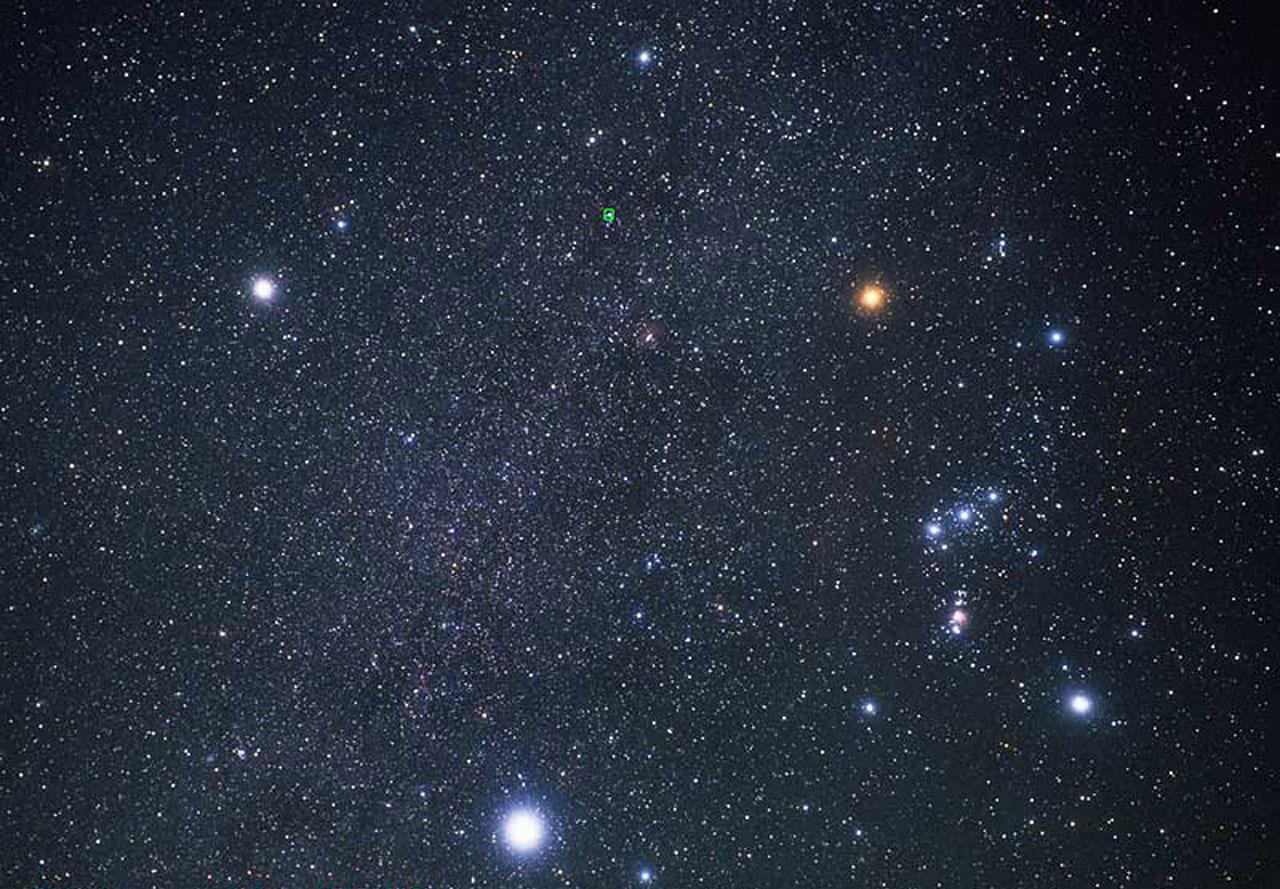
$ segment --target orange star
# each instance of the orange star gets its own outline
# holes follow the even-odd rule
[[[887,294],[883,287],[877,283],[871,283],[862,288],[858,294],[856,300],[858,311],[865,315],[875,315],[880,313],[884,308],[888,300]]]

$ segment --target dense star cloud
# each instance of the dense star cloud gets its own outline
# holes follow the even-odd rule
[[[0,424],[5,432],[0,701],[0,872],[5,886],[494,886],[913,887],[1260,886],[1274,872],[1276,772],[1264,731],[1275,689],[1277,341],[1276,88],[1261,25],[1236,4],[856,3],[196,4],[145,0],[124,5],[17,4],[0,30],[5,74]]]

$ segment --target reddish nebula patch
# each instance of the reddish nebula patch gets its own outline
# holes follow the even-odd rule
[[[638,324],[633,333],[633,341],[636,348],[643,350],[649,350],[656,349],[664,343],[666,338],[666,330],[659,322],[650,321]]]

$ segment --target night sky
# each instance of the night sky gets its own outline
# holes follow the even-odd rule
[[[19,3],[0,14],[0,430],[0,883],[28,887],[950,887],[1276,886],[1277,759],[1266,743],[1276,689],[1279,189],[1275,47],[1255,8],[1223,3],[521,3],[465,6],[341,1],[256,3]]]

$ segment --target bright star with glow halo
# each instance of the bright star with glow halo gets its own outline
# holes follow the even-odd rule
[[[877,283],[869,283],[860,290],[856,297],[856,308],[859,313],[865,316],[873,316],[879,314],[886,307],[888,300],[888,294],[884,287]]]
[[[275,282],[271,278],[264,276],[259,276],[254,279],[252,283],[252,295],[259,301],[269,301],[275,296],[276,290]]]
[[[512,851],[519,854],[531,854],[542,847],[546,833],[546,824],[540,813],[530,808],[520,808],[512,811],[505,817],[502,827],[502,835],[505,845]]]
[[[1068,705],[1070,709],[1074,714],[1082,716],[1087,715],[1093,710],[1093,702],[1085,693],[1075,693],[1069,698]]]

